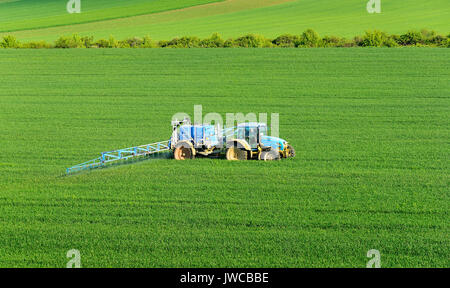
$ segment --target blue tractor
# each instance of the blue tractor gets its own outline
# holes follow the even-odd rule
[[[171,139],[169,140],[104,152],[99,157],[65,169],[67,174],[100,167],[121,161],[163,152],[170,150],[173,151],[174,158],[178,160],[191,159],[198,155],[208,156],[213,155],[225,155],[228,160],[238,160],[257,159],[266,161],[271,160],[276,160],[295,156],[294,148],[284,140],[276,137],[268,136],[268,129],[266,123],[241,123],[234,127],[225,129],[221,129],[212,125],[192,125],[188,119],[172,122],[173,129]]]
[[[234,127],[228,128],[222,130],[212,125],[192,125],[186,118],[184,121],[172,121],[173,130],[170,142],[170,147],[173,152],[175,159],[180,160],[191,159],[198,155],[208,156],[213,155],[225,155],[227,160],[238,160],[257,159],[266,161],[294,157],[295,155],[295,150],[288,142],[278,137],[268,136],[268,129],[266,123],[241,123]]]

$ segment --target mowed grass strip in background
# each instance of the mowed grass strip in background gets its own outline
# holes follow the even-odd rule
[[[383,267],[448,267],[449,239],[448,143],[450,74],[448,50],[444,49],[248,49],[26,50],[0,50],[0,130],[0,266],[65,267],[67,249],[81,250],[82,267],[366,267],[368,249],[379,249]],[[230,162],[218,159],[198,159],[191,161],[156,159],[63,177],[66,167],[97,157],[99,152],[169,139],[171,116],[177,112],[193,113],[193,104],[202,104],[204,113],[280,113],[280,136],[293,144],[297,151],[297,158],[275,162]]]
[[[417,30],[425,29],[434,30],[443,35],[449,34],[450,7],[446,0],[434,0],[382,1],[382,12],[378,14],[369,14],[366,9],[367,0],[343,0],[339,1],[325,0],[228,0],[222,2],[153,14],[97,22],[84,24],[14,32],[15,36],[21,40],[40,40],[53,41],[62,35],[70,35],[74,33],[99,38],[107,38],[111,35],[117,38],[123,38],[148,35],[157,40],[171,39],[175,37],[188,36],[206,37],[215,32],[221,34],[224,38],[240,36],[249,33],[261,34],[267,37],[272,38],[285,33],[298,34],[311,27],[321,35],[333,35],[343,37],[352,37],[363,34],[367,30],[377,29],[392,34],[400,34],[412,29]]]
[[[0,32],[33,29],[91,22],[109,19],[114,19],[178,9],[210,3],[223,1],[225,0],[117,0],[113,1],[107,0],[81,0],[81,13],[77,13],[69,14],[66,7],[69,0],[43,0],[38,1],[32,0],[18,0],[16,1],[0,1]]]

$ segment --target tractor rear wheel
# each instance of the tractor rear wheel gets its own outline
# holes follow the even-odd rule
[[[274,160],[280,160],[280,154],[275,150],[269,150],[267,151],[262,151],[259,156],[259,160],[269,161]]]
[[[295,150],[289,143],[287,146],[287,151],[286,158],[291,158],[295,157]]]
[[[174,152],[174,157],[176,160],[180,160],[191,159],[193,158],[192,150],[189,148],[181,146],[182,147],[177,147]]]
[[[248,156],[247,151],[243,149],[240,149],[235,147],[231,147],[227,149],[226,156],[227,160],[247,160]]]

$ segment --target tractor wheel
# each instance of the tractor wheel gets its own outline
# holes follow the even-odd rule
[[[269,150],[267,151],[262,151],[259,156],[259,160],[269,161],[274,160],[280,160],[280,154],[275,150]]]
[[[291,158],[295,157],[295,149],[293,148],[294,147],[288,144],[287,149],[287,153],[286,158]]]
[[[176,160],[180,160],[191,159],[193,158],[192,150],[189,148],[181,146],[182,147],[177,147],[174,152],[174,157]]]
[[[245,150],[233,147],[231,147],[227,149],[226,156],[227,160],[247,160],[248,156],[247,151]]]

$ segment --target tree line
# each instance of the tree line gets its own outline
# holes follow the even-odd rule
[[[101,39],[95,40],[93,36],[82,36],[75,34],[68,36],[60,36],[57,40],[52,43],[44,41],[36,41],[22,42],[12,35],[5,35],[0,43],[0,48],[116,48],[234,48],[271,48],[280,47],[285,48],[330,47],[402,47],[406,46],[425,47],[443,47],[450,48],[450,33],[446,36],[441,35],[432,30],[410,31],[400,35],[386,33],[378,30],[368,31],[362,36],[356,36],[350,39],[342,37],[332,36],[327,36],[321,37],[315,30],[308,29],[299,35],[289,34],[284,34],[272,39],[256,34],[250,34],[235,38],[223,39],[219,34],[215,33],[208,37],[203,39],[195,36],[186,36],[169,40],[161,40],[157,41],[152,39],[148,36],[142,37],[134,37],[121,40],[118,40],[111,36],[107,39]]]

